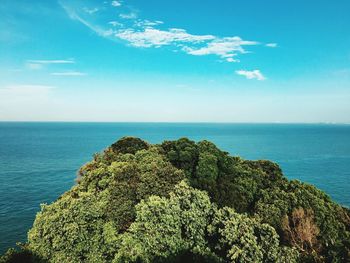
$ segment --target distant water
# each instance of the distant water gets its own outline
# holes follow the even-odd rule
[[[40,203],[50,203],[73,185],[77,170],[83,164],[91,159],[93,153],[101,151],[119,138],[126,135],[140,137],[152,143],[158,143],[164,140],[176,139],[182,137],[188,137],[196,141],[206,139],[216,143],[220,148],[229,152],[233,155],[239,155],[247,159],[268,159],[279,163],[287,177],[311,183],[324,190],[336,201],[346,206],[350,206],[350,125],[261,124],[170,124],[148,123],[10,123],[0,122],[0,253],[4,252],[8,247],[14,246],[16,241],[25,241],[27,231],[31,227],[36,213],[40,208]]]

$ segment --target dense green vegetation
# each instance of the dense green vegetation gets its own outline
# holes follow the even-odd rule
[[[112,145],[80,169],[78,183],[51,205],[43,205],[28,235],[28,242],[19,246],[17,250],[11,249],[1,258],[0,262],[145,262],[328,262],[350,262],[350,211],[333,202],[326,194],[312,186],[298,181],[289,181],[283,175],[278,165],[269,161],[249,161],[230,156],[208,141],[194,142],[185,138],[174,141],[166,141],[158,145],[151,145],[137,138],[125,137]]]

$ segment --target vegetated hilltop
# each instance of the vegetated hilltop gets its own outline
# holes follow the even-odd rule
[[[80,169],[78,183],[51,205],[43,205],[35,220],[33,227],[28,234],[28,243],[20,246],[19,250],[10,249],[2,258],[1,262],[140,262],[350,262],[350,211],[332,201],[328,195],[311,185],[285,179],[278,165],[269,161],[248,161],[219,150],[213,143],[206,141],[196,143],[185,138],[156,145],[151,145],[137,138],[125,137],[113,144]]]

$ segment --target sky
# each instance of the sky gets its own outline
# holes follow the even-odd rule
[[[0,121],[76,121],[127,122],[243,122],[350,123],[350,1],[346,0],[263,0],[167,0],[106,0],[0,0]]]

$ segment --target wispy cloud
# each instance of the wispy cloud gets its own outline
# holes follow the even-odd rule
[[[97,8],[92,8],[90,9],[86,7],[83,8],[83,9],[86,13],[90,14],[90,15],[95,13],[99,11],[99,9]]]
[[[158,21],[152,21],[145,19],[147,20],[139,19],[137,20],[135,20],[134,25],[136,27],[144,28],[148,27],[152,27],[163,24],[165,23],[162,21],[156,20]]]
[[[72,59],[68,59],[66,60],[27,60],[28,63],[37,64],[73,64],[76,62]]]
[[[67,72],[55,72],[51,73],[51,75],[56,76],[83,76],[87,75],[86,73],[75,71],[69,71]]]
[[[184,50],[189,54],[198,56],[209,55],[216,55],[224,59],[229,62],[236,62],[240,61],[233,58],[233,57],[237,56],[237,53],[246,53],[243,47],[245,45],[257,45],[260,43],[253,41],[247,41],[243,40],[239,37],[228,37],[220,39],[221,38],[215,38],[204,47],[198,48],[185,47]]]
[[[260,81],[264,80],[266,79],[264,75],[259,71],[261,70],[254,70],[250,71],[244,70],[239,70],[235,71],[236,73],[236,74],[244,76],[248,79],[256,79]]]
[[[267,43],[265,46],[268,47],[275,48],[279,45],[276,43]]]
[[[107,23],[113,26],[113,27],[122,26],[122,23],[121,23],[117,21],[111,21]]]
[[[239,60],[235,58],[239,54],[249,53],[242,47],[246,46],[259,45],[259,42],[253,41],[246,41],[237,36],[220,38],[213,35],[196,35],[188,33],[185,29],[172,28],[165,30],[161,30],[154,27],[147,19],[143,26],[141,22],[135,23],[142,29],[134,28],[121,29],[116,32],[114,36],[127,41],[131,45],[137,47],[142,47],[147,48],[154,47],[158,48],[167,45],[172,45],[190,55],[200,56],[209,55],[215,55],[229,62],[239,62]]]
[[[122,6],[121,1],[115,1],[117,0],[111,2],[111,4],[112,6],[117,7],[121,6],[121,4]]]
[[[123,13],[119,15],[120,18],[125,19],[135,19],[137,18],[137,14],[133,12],[129,13],[123,14],[125,13]]]
[[[166,31],[148,27],[143,31],[136,31],[133,29],[128,29],[120,31],[115,35],[121,39],[126,40],[132,45],[136,47],[159,47],[164,45],[175,44],[184,42],[195,43],[202,42],[206,40],[214,39],[215,37],[211,35],[193,35],[188,33],[182,29],[177,29],[173,28]]]
[[[74,11],[74,9],[64,4],[60,1],[59,3],[66,12],[71,19],[79,21],[81,23],[95,32],[99,35],[103,37],[107,37],[111,35],[111,29],[107,29],[107,30],[87,21],[88,20],[84,19]]]
[[[109,12],[107,7],[101,8],[97,15],[98,17],[94,19],[84,13],[81,7],[72,4],[68,1],[64,0],[60,0],[60,3],[71,18],[80,22],[94,31],[99,35],[115,41],[125,40],[131,46],[141,48],[152,48],[169,47],[174,51],[180,51],[192,56],[202,56],[213,55],[219,57],[221,61],[231,62],[240,62],[239,56],[251,52],[245,49],[249,46],[263,45],[259,41],[245,40],[238,36],[234,36],[220,37],[213,34],[193,34],[182,28],[166,28],[163,21],[138,18],[137,11],[123,3],[122,6],[120,1],[104,2],[110,4],[110,8],[113,8],[113,12]],[[269,43],[264,46],[271,47],[277,47],[277,43]],[[115,10],[113,7],[119,7]]]
[[[68,59],[64,60],[26,60],[26,61],[25,65],[27,69],[34,70],[39,70],[43,68],[48,65],[52,65],[56,64],[57,65],[69,64],[73,64],[76,62],[72,59]]]

